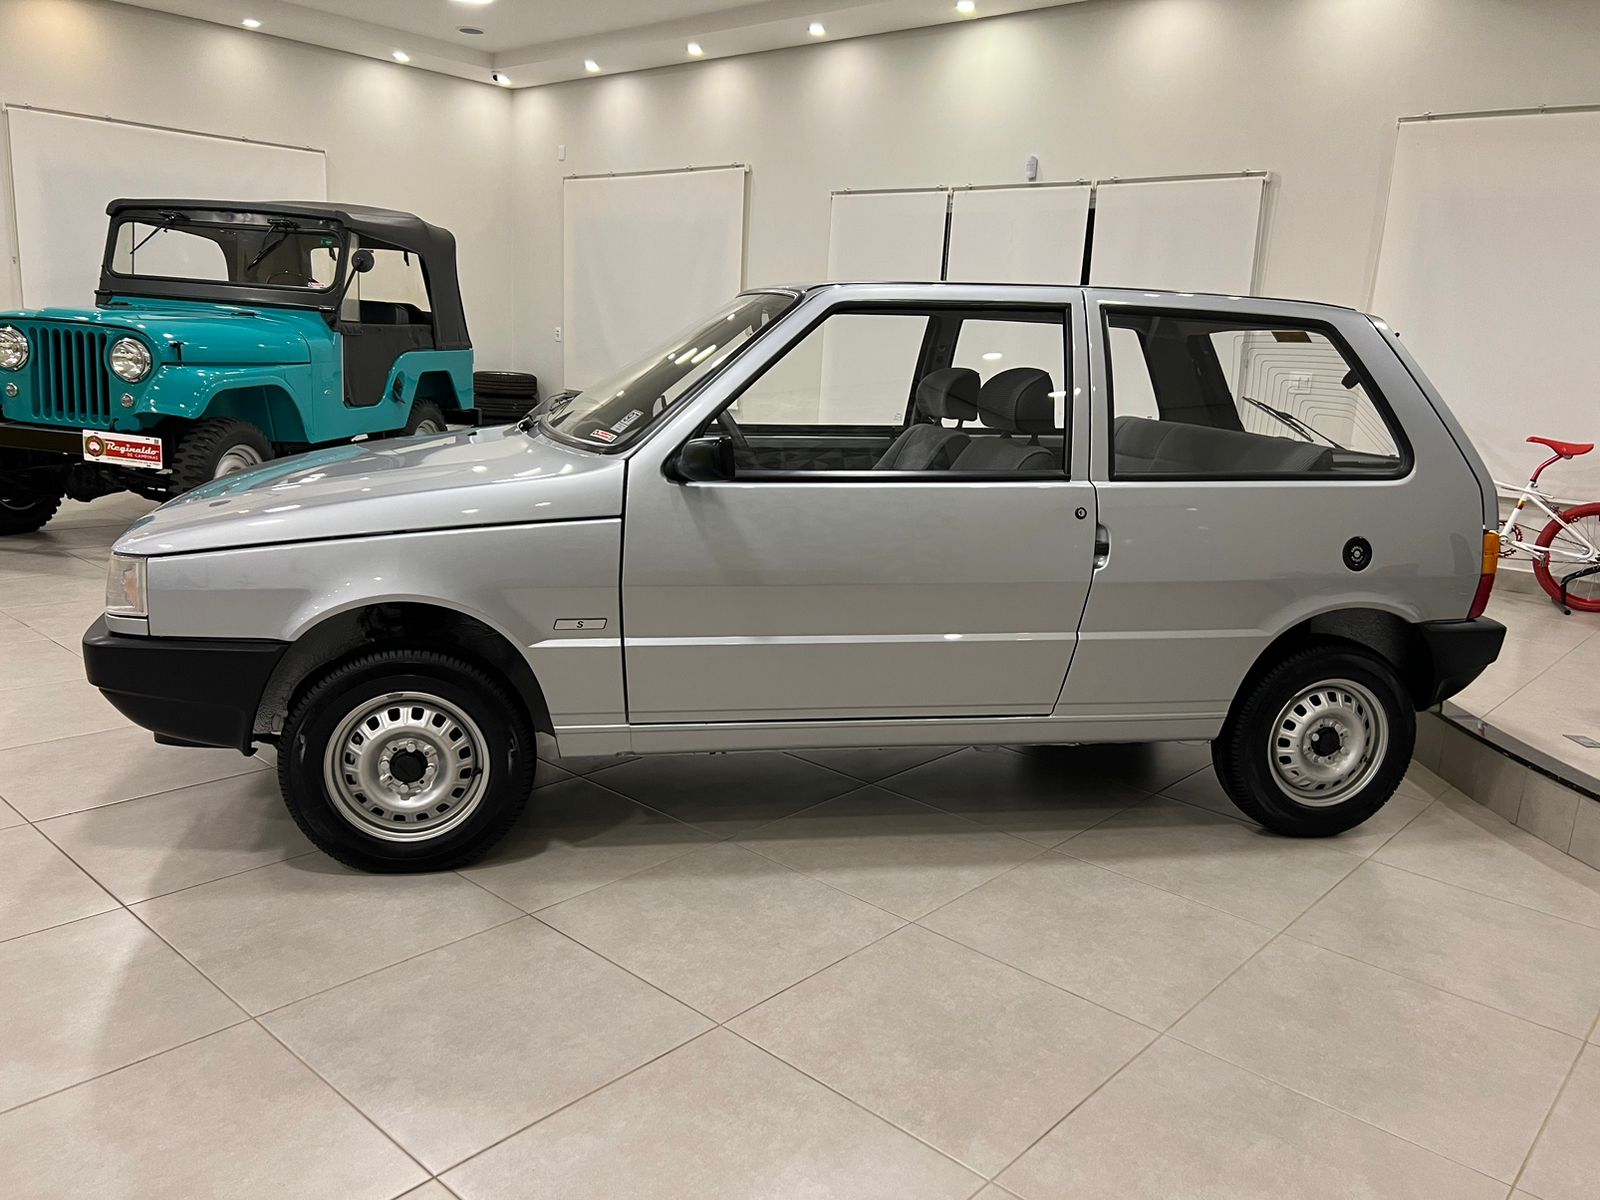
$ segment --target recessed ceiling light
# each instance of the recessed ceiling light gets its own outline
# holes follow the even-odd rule
[[[584,68],[586,72],[593,73],[598,73],[601,69],[600,65],[594,59],[586,59],[584,62]]]
[[[822,37],[826,36],[826,30],[821,22],[811,22],[808,28],[808,33],[813,37]]]
[[[401,50],[396,50],[392,52],[392,56],[395,61],[402,64],[411,62],[410,55]]]
[[[482,7],[494,2],[494,0],[455,0],[456,3],[476,7]]]
[[[457,28],[457,33],[468,36],[482,36],[485,30],[472,26],[462,26]]]
[[[502,86],[510,86],[511,82],[510,78],[502,72],[495,71],[491,75],[491,79],[493,83]]]
[[[974,14],[976,10],[976,4],[975,0],[957,0],[955,7],[958,14],[965,16],[969,16]]]
[[[703,56],[704,52],[702,46],[697,42],[690,41],[687,45],[686,50],[689,56],[694,57],[698,57]]]
[[[245,28],[253,30],[261,28],[261,21],[254,18],[245,18],[241,23]]]

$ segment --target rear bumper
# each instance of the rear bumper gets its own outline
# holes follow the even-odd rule
[[[1429,693],[1419,698],[1419,708],[1429,708],[1458,693],[1469,685],[1498,657],[1506,636],[1506,626],[1485,617],[1472,620],[1422,623],[1416,626],[1431,654],[1432,668]]]
[[[86,632],[82,643],[87,680],[102,691],[109,702],[132,721],[154,733],[159,741],[190,745],[235,748],[248,755],[254,743],[254,720],[266,684],[288,647],[286,643],[267,641],[164,638],[111,633],[102,617]]]

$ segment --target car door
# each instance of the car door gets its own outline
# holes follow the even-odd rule
[[[1057,716],[1164,720],[1204,737],[1220,726],[1246,673],[1276,636],[1319,613],[1368,609],[1421,620],[1430,606],[1450,611],[1472,548],[1446,537],[1416,537],[1436,514],[1476,503],[1470,490],[1440,490],[1460,473],[1437,468],[1460,459],[1435,420],[1400,423],[1394,407],[1415,394],[1415,385],[1369,319],[1357,313],[1271,300],[1090,292],[1096,444],[1094,468],[1106,554],[1084,617],[1082,645]]]
[[[805,326],[734,395],[668,430],[655,448],[630,462],[622,580],[629,719],[633,724],[1020,716],[1050,713],[1067,674],[1093,569],[1095,516],[1094,487],[1069,471],[1077,407],[1065,403],[1084,355],[1070,291],[1046,309],[976,303],[940,308],[905,302],[851,303],[848,289],[837,289],[831,307],[815,306],[795,318]],[[969,420],[937,422],[951,434],[1030,461],[1028,469],[877,470],[865,465],[864,453],[880,454],[916,415],[912,399],[922,376],[968,360],[977,385],[1019,365],[1047,375],[1054,431],[1007,431]],[[729,427],[740,436],[733,479],[677,483],[663,469],[688,437]],[[1017,361],[1027,351],[1042,361]]]
[[[409,252],[368,246],[374,258],[373,270],[357,277],[345,300],[337,328],[341,336],[344,401],[349,408],[370,408],[387,399],[386,388],[397,359],[411,351],[429,349],[435,345],[430,299],[420,259]]]

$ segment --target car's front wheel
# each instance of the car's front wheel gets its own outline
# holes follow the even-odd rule
[[[300,828],[320,849],[349,866],[377,872],[417,872],[461,867],[479,858],[507,832],[525,806],[533,781],[536,753],[533,729],[520,702],[497,680],[467,661],[430,650],[389,649],[371,652],[327,674],[302,694],[286,721],[279,753],[279,780],[285,802]]]
[[[1256,678],[1238,698],[1212,749],[1214,765],[1224,790],[1241,810],[1267,828],[1289,836],[1322,837],[1339,834],[1365,821],[1388,801],[1406,771],[1415,745],[1415,711],[1409,694],[1387,662],[1350,645],[1329,643],[1297,650]]]
[[[182,435],[173,454],[171,477],[173,494],[181,494],[208,482],[261,466],[273,458],[272,444],[261,430],[249,422],[231,418],[211,418],[197,422]]]
[[[10,487],[0,480],[0,536],[31,533],[41,530],[54,516],[62,504],[63,496],[60,492],[40,495],[18,487]]]

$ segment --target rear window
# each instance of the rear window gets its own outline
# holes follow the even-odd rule
[[[1310,325],[1140,311],[1112,311],[1107,318],[1107,352],[1110,363],[1113,418],[1113,477],[1252,478],[1282,476],[1394,476],[1406,469],[1405,451],[1390,412],[1352,354],[1329,331]]]

